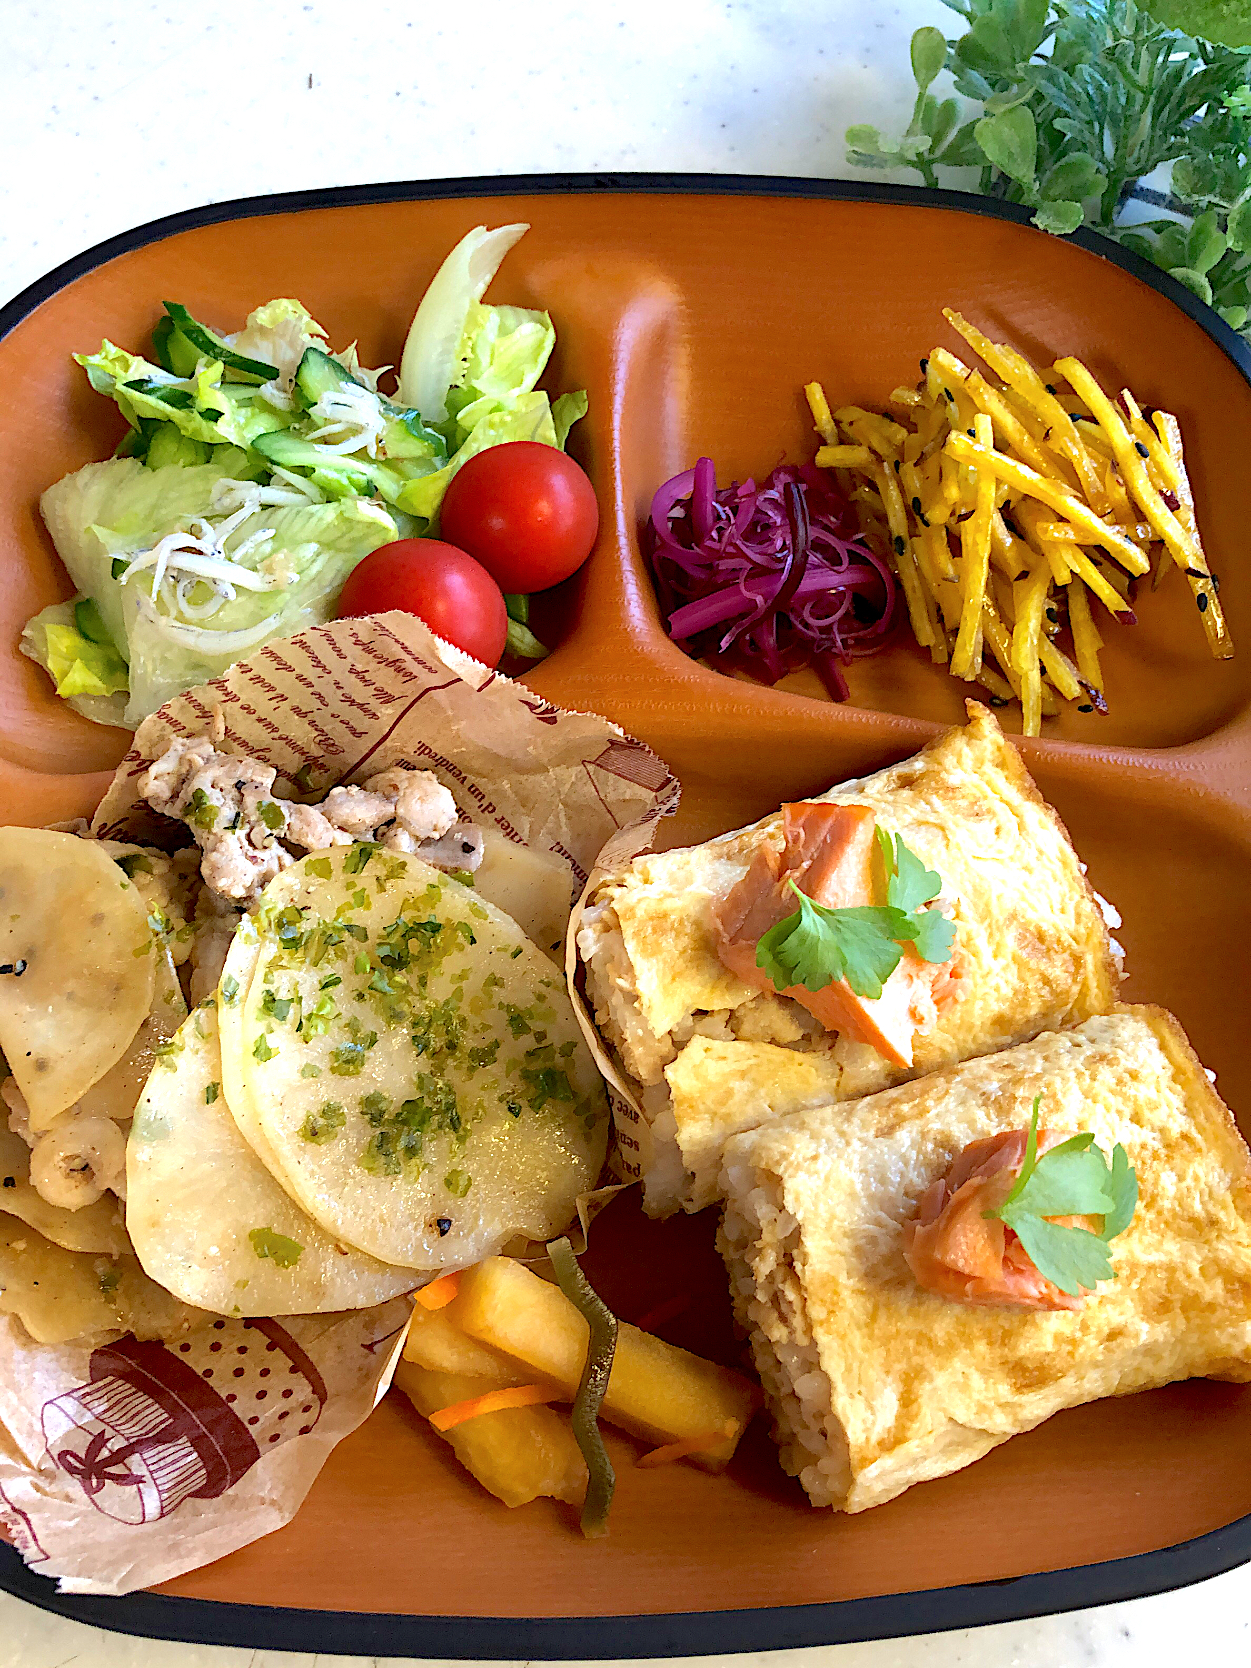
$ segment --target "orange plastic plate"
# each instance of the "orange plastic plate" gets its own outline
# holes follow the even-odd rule
[[[881,403],[937,342],[964,351],[940,315],[946,303],[1042,362],[1074,352],[1106,383],[1180,416],[1204,535],[1241,657],[1214,664],[1181,576],[1141,600],[1138,626],[1107,632],[1108,717],[1066,711],[1022,750],[1042,789],[1066,820],[1097,888],[1121,907],[1130,975],[1124,994],[1173,1008],[1235,1109],[1251,1110],[1242,974],[1251,908],[1251,591],[1245,549],[1251,363],[1245,345],[1185,289],[1093,235],[1060,241],[1026,225],[1027,211],[956,194],[812,181],[638,175],[379,185],[217,205],[128,233],[52,274],[0,314],[0,537],[7,579],[0,598],[0,786],[6,820],[37,823],[91,811],[128,738],[78,720],[15,649],[23,620],[70,589],[37,517],[38,493],[60,474],[110,452],[121,431],[113,405],[93,394],[68,356],[100,342],[143,343],[166,296],[226,327],[269,296],[297,294],[339,343],[358,338],[363,363],[395,362],[415,301],[449,247],[472,225],[528,219],[533,230],[508,257],[493,294],[550,310],[559,330],[552,389],[589,388],[592,412],[573,442],[599,491],[603,531],[587,569],[546,601],[539,628],[561,644],[527,681],[556,701],[606,713],[651,744],[682,778],[685,799],[662,844],[701,838],[913,751],[938,725],[961,718],[963,690],[905,642],[853,668],[847,706],[728,679],[690,662],[665,637],[638,544],[654,488],[707,452],[726,481],[812,455],[802,384],[818,377],[836,402]],[[511,1513],[474,1485],[397,1395],[336,1452],[292,1525],[149,1596],[62,1599],[5,1548],[0,1581],[35,1601],[108,1627],[200,1641],[370,1654],[587,1658],[759,1649],[961,1626],[1137,1595],[1203,1577],[1251,1557],[1251,1389],[1198,1382],[1064,1413],[964,1471],[856,1518],[812,1511],[757,1427],[721,1478],[684,1466],[636,1472],[630,1444],[610,1438],[620,1480],[609,1539],[583,1543],[564,1508],[546,1501]],[[740,1360],[709,1215],[655,1226],[624,1197],[597,1224],[588,1271],[623,1318],[680,1302],[662,1335],[730,1363]]]

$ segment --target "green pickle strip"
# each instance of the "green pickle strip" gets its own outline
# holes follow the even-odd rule
[[[613,1365],[619,1322],[587,1280],[573,1251],[568,1237],[561,1237],[546,1246],[561,1291],[587,1320],[590,1331],[586,1358],[571,1414],[572,1429],[588,1468],[589,1480],[580,1520],[585,1538],[599,1538],[608,1534],[608,1516],[615,1488],[615,1473],[599,1429],[599,1414]]]

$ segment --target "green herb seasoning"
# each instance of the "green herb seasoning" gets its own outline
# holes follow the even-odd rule
[[[271,1227],[260,1227],[250,1231],[248,1237],[258,1258],[275,1262],[280,1268],[287,1269],[294,1267],[302,1254],[304,1247],[298,1242],[277,1232]]]
[[[326,1101],[318,1111],[310,1111],[306,1116],[298,1132],[303,1139],[318,1145],[324,1145],[333,1140],[344,1127],[346,1122],[346,1114],[340,1102]]]

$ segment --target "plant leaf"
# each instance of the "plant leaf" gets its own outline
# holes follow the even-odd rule
[[[1033,185],[1037,153],[1037,131],[1034,116],[1027,106],[1019,105],[995,115],[982,117],[975,125],[975,134],[978,142],[991,165],[1023,185]]]
[[[947,42],[941,31],[930,25],[916,30],[912,36],[910,50],[912,69],[917,86],[922,92],[928,88],[945,66],[947,51]]]
[[[1040,193],[1044,201],[1084,200],[1099,191],[1105,182],[1105,176],[1093,158],[1086,154],[1073,154],[1065,157],[1049,170],[1041,185]]]
[[[1227,239],[1224,233],[1220,230],[1215,210],[1208,210],[1197,217],[1191,226],[1187,239],[1187,264],[1190,269],[1206,274],[1218,263],[1227,246]]]
[[[1234,205],[1229,214],[1227,224],[1228,246],[1240,253],[1251,252],[1251,200],[1244,199]]]
[[[1033,216],[1033,223],[1041,229],[1055,235],[1065,236],[1072,233],[1083,223],[1084,213],[1081,202],[1060,200],[1041,203]]]
[[[916,930],[913,940],[914,948],[923,961],[934,964],[943,964],[951,959],[956,933],[955,924],[938,910],[923,909],[912,918]]]
[[[1101,1237],[1084,1229],[1061,1226],[1035,1216],[1023,1215],[1019,1220],[1012,1216],[1003,1217],[1017,1234],[1028,1256],[1040,1273],[1068,1295],[1077,1296],[1081,1287],[1091,1292],[1099,1282],[1115,1278],[1108,1246]]]
[[[1184,266],[1176,266],[1168,269],[1171,276],[1183,284],[1202,300],[1210,305],[1212,301],[1212,291],[1210,282],[1204,273]]]
[[[1130,1165],[1124,1147],[1118,1143],[1113,1149],[1109,1183],[1112,1199],[1111,1207],[1104,1218],[1101,1236],[1107,1242],[1126,1230],[1137,1206],[1139,1192],[1136,1173]]]
[[[1142,9],[1167,27],[1177,29],[1189,35],[1234,48],[1251,46],[1251,0],[1141,0]]]
[[[896,836],[889,871],[886,903],[910,915],[940,894],[942,882],[938,873],[927,868],[921,859],[907,847],[901,836]]]
[[[1080,1135],[1049,1150],[1040,1158],[1033,1173],[1017,1196],[1012,1209],[1041,1217],[1080,1215],[1103,1216],[1112,1210],[1115,1201],[1111,1183],[1111,1174],[1101,1151],[1093,1145],[1093,1135]]]

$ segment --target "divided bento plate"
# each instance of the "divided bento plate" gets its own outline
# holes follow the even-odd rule
[[[1066,821],[1095,886],[1122,910],[1129,976],[1122,995],[1171,1007],[1251,1134],[1251,1073],[1241,987],[1251,915],[1251,579],[1245,554],[1251,359],[1245,344],[1182,286],[1092,234],[1061,241],[1030,228],[1027,210],[960,194],[838,182],[713,176],[599,175],[403,183],[242,200],[172,217],[128,233],[60,268],[0,311],[0,534],[7,578],[0,601],[0,787],[5,821],[42,823],[92,811],[121,753],[121,734],[91,727],[58,702],[15,646],[24,619],[69,590],[36,511],[42,488],[116,444],[117,412],[91,394],[70,352],[145,337],[166,295],[213,320],[232,321],[269,295],[297,294],[337,341],[358,333],[363,363],[395,361],[414,303],[447,250],[473,224],[528,220],[533,231],[507,258],[496,292],[551,312],[559,330],[553,386],[589,389],[592,408],[573,445],[600,494],[601,538],[586,570],[546,601],[540,632],[559,646],[526,681],[561,705],[600,711],[649,743],[682,779],[684,802],[658,844],[700,839],[909,753],[962,712],[963,689],[905,641],[853,668],[847,706],[725,678],[686,659],[665,637],[637,541],[655,487],[706,453],[726,480],[812,456],[802,386],[816,376],[838,401],[880,406],[936,341],[958,347],[940,312],[948,304],[1040,362],[1075,353],[1102,379],[1180,416],[1204,536],[1240,656],[1213,663],[1179,576],[1140,611],[1140,625],[1108,635],[1109,716],[1068,711],[1022,750],[1043,791]],[[365,1655],[586,1659],[754,1650],[932,1631],[1133,1597],[1207,1577],[1251,1558],[1251,1387],[1199,1381],[1061,1413],[967,1469],[856,1517],[814,1511],[780,1466],[761,1420],[721,1477],[680,1466],[639,1473],[628,1445],[609,1437],[620,1477],[609,1539],[584,1543],[564,1508],[545,1500],[511,1513],[475,1485],[397,1395],[337,1450],[289,1526],[158,1591],[121,1598],[67,1597],[0,1547],[0,1587],[91,1624],[172,1639]],[[731,1364],[740,1361],[710,1214],[652,1225],[626,1194],[598,1220],[586,1267],[623,1319],[687,1299],[661,1335]]]

